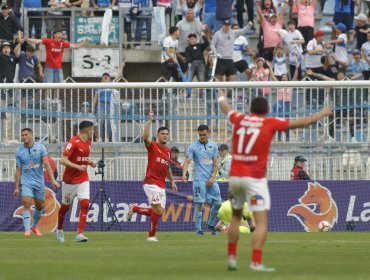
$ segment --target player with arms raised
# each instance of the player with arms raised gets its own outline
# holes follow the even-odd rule
[[[24,145],[20,145],[16,151],[16,160],[15,183],[14,197],[18,197],[20,190],[22,199],[23,209],[22,217],[25,232],[25,236],[29,236],[31,231],[40,236],[42,235],[40,231],[37,227],[38,223],[41,218],[44,206],[45,196],[44,176],[43,167],[44,166],[54,188],[60,188],[59,183],[55,181],[52,170],[49,163],[47,151],[44,145],[34,142],[33,137],[33,131],[29,128],[25,128],[21,130],[21,138]],[[34,201],[35,207],[33,214],[32,228],[31,225],[31,207]]]
[[[233,131],[233,156],[230,173],[230,178],[229,189],[233,210],[233,216],[229,227],[228,246],[228,270],[237,270],[236,255],[237,244],[239,237],[239,227],[243,206],[246,198],[255,217],[256,227],[252,239],[252,258],[250,266],[250,270],[257,271],[272,272],[276,269],[265,267],[262,263],[262,251],[267,235],[268,217],[268,213],[270,209],[270,197],[266,177],[266,168],[271,141],[276,131],[285,131],[289,129],[302,128],[318,121],[323,117],[328,116],[332,113],[330,108],[325,108],[316,114],[295,120],[287,120],[271,117],[266,117],[269,111],[268,101],[260,96],[251,101],[250,115],[246,115],[239,112],[235,111],[228,105],[225,93],[221,90],[218,95],[218,101],[221,109],[228,117],[234,126]]]
[[[129,205],[129,210],[127,220],[131,221],[133,214],[136,213],[150,217],[150,227],[147,241],[158,241],[155,235],[157,230],[158,221],[164,211],[166,202],[165,183],[166,176],[171,182],[172,188],[174,192],[177,192],[177,187],[172,176],[172,173],[169,165],[171,158],[171,150],[166,146],[169,136],[169,129],[166,127],[159,127],[157,133],[157,142],[151,140],[150,134],[150,130],[154,117],[154,113],[150,111],[148,120],[146,123],[144,128],[143,139],[148,152],[148,163],[143,187],[151,208],[138,207],[137,203]]]
[[[90,188],[89,179],[87,171],[87,167],[90,166],[94,168],[96,167],[96,163],[90,160],[91,139],[94,131],[94,126],[92,122],[88,121],[82,121],[79,125],[79,134],[71,139],[67,144],[64,151],[60,163],[66,167],[63,175],[62,196],[62,204],[59,210],[57,234],[57,240],[60,242],[64,242],[63,225],[66,213],[76,195],[80,202],[80,211],[78,229],[78,233],[75,240],[77,242],[87,242],[88,238],[83,233],[85,227],[90,201]]]

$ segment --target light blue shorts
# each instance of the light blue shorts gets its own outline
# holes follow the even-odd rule
[[[26,196],[39,199],[40,200],[45,200],[45,188],[44,186],[40,187],[41,186],[26,185],[22,185],[21,188],[21,197]]]
[[[216,182],[213,183],[212,187],[207,187],[207,182],[205,181],[194,181],[193,184],[193,199],[195,203],[212,203],[213,201],[217,201],[221,203],[221,198],[220,189],[218,183]]]
[[[45,67],[44,71],[44,75],[43,82],[46,83],[62,83],[63,81],[63,70],[58,68],[51,68]]]

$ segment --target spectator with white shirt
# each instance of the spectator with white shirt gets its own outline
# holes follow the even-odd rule
[[[277,46],[274,51],[274,55],[273,62],[272,60],[273,66],[274,74],[277,80],[281,80],[282,75],[286,75],[288,74],[287,63],[287,59],[284,53],[282,46]]]
[[[305,41],[305,45],[314,38],[314,20],[316,5],[316,1],[314,0],[296,0],[296,2],[298,13],[298,25],[297,25],[299,30],[303,36]]]
[[[370,33],[368,33],[367,36],[367,42],[364,43],[361,48],[361,52],[365,61],[366,61],[369,66],[370,64]],[[368,80],[370,77],[370,70],[364,72],[364,80]]]
[[[339,67],[340,68],[346,68],[348,64],[348,52],[347,48],[348,46],[347,41],[346,28],[345,24],[341,23],[338,23],[334,28],[335,34],[337,38],[333,40],[327,42],[325,45],[331,45],[335,44],[335,51],[334,56],[335,60]]]
[[[323,65],[321,61],[322,55],[323,57],[325,47],[324,46],[324,32],[320,30],[319,30],[314,33],[314,39],[308,42],[307,47],[307,54],[305,60],[306,65],[306,69],[310,69],[314,72],[319,74],[323,73]]]
[[[161,56],[161,68],[162,76],[165,80],[169,81],[171,77],[177,82],[182,81],[181,77],[179,73],[177,64],[178,62],[177,58],[178,44],[179,32],[179,28],[175,26],[169,28],[169,33],[170,35],[164,39],[163,44],[163,48]]]
[[[287,22],[288,31],[287,38],[286,38],[289,56],[289,68],[290,76],[292,79],[296,71],[296,67],[299,63],[298,76],[298,80],[302,80],[301,66],[300,66],[302,58],[303,53],[303,49],[302,46],[305,42],[304,38],[300,31],[296,29],[296,25],[295,21],[292,20]]]

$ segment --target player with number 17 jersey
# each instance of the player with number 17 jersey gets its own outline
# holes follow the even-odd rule
[[[267,118],[253,114],[251,115],[246,115],[233,110],[229,112],[228,116],[231,122],[234,126],[233,131],[233,157],[230,172],[230,176],[243,177],[249,177],[259,179],[266,177],[266,169],[270,145],[275,132],[278,131],[285,131],[288,129],[289,121],[283,119],[271,117]]]

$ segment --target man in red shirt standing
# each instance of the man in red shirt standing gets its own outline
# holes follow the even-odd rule
[[[77,49],[85,45],[89,41],[87,37],[83,42],[76,44],[72,44],[62,39],[62,30],[54,30],[53,34],[53,38],[36,39],[25,37],[25,41],[36,44],[45,44],[46,56],[45,63],[44,76],[43,83],[62,83],[64,79],[63,75],[62,64],[62,59],[63,53],[65,48]]]
[[[62,204],[59,210],[57,233],[57,240],[64,243],[63,225],[65,216],[76,195],[80,202],[80,212],[78,230],[78,234],[76,237],[76,242],[85,242],[89,239],[82,234],[86,225],[86,221],[90,200],[90,187],[87,169],[88,165],[95,168],[97,164],[89,159],[90,154],[91,140],[94,130],[94,126],[92,122],[88,121],[82,121],[79,125],[79,134],[71,139],[67,144],[63,153],[60,163],[66,167],[62,179],[63,183],[62,188]]]
[[[266,168],[271,141],[276,131],[285,131],[289,129],[301,128],[312,124],[318,121],[323,117],[328,116],[332,113],[331,109],[327,107],[314,115],[305,117],[295,120],[288,120],[272,117],[266,117],[269,111],[269,106],[267,100],[262,97],[258,97],[252,100],[250,109],[251,115],[246,115],[239,112],[235,111],[228,105],[225,93],[221,90],[218,95],[218,101],[221,109],[228,117],[233,125],[233,151],[230,175],[229,191],[233,210],[233,216],[229,227],[228,248],[228,270],[237,270],[236,257],[236,250],[239,237],[239,228],[240,220],[242,216],[243,206],[246,199],[253,214],[256,222],[256,229],[253,234],[252,241],[252,257],[250,269],[254,271],[272,272],[276,269],[265,267],[262,263],[262,251],[267,235],[268,217],[268,213],[270,209],[270,196],[267,183],[266,174]]]
[[[148,120],[146,123],[144,129],[143,138],[146,148],[148,151],[148,163],[143,187],[151,208],[138,207],[138,203],[130,204],[127,219],[129,222],[135,212],[141,215],[145,215],[150,217],[150,225],[149,234],[146,241],[158,241],[155,235],[157,230],[158,220],[164,211],[166,202],[165,183],[166,176],[171,182],[172,188],[174,192],[177,192],[177,187],[172,176],[172,172],[169,166],[171,158],[171,150],[166,146],[169,136],[169,129],[166,127],[159,127],[157,134],[157,142],[151,140],[150,131],[151,125],[154,117],[154,113],[150,111]]]

